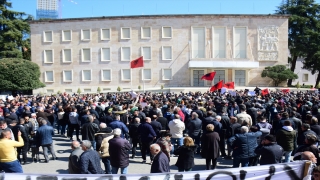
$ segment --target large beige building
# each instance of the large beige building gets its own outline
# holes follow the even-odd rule
[[[38,64],[41,69],[41,81],[46,84],[46,88],[35,90],[35,92],[54,93],[59,91],[76,92],[79,87],[82,92],[96,92],[98,87],[103,91],[115,91],[119,86],[123,89],[136,89],[144,84],[146,88],[175,87],[208,87],[222,79],[226,82],[234,81],[237,86],[272,86],[270,79],[260,77],[261,71],[267,66],[272,66],[278,64],[287,64],[288,52],[288,16],[268,15],[146,15],[142,16],[129,16],[84,18],[31,21],[31,37],[32,61]],[[130,61],[141,56],[145,59],[143,68],[130,69]],[[213,82],[199,80],[201,76],[212,71],[217,71]]]

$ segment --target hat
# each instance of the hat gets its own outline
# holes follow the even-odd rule
[[[272,135],[267,135],[263,138],[271,142],[276,142],[276,138]]]

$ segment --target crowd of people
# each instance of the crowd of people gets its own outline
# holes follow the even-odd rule
[[[69,158],[68,173],[77,174],[116,174],[120,170],[121,175],[127,173],[130,159],[137,158],[137,147],[141,153],[142,163],[150,163],[151,173],[170,172],[170,159],[173,155],[178,157],[175,164],[180,172],[189,171],[195,166],[194,160],[196,153],[205,159],[207,171],[216,168],[218,158],[233,159],[233,168],[251,166],[281,163],[287,163],[293,160],[311,160],[316,165],[320,165],[319,151],[320,127],[318,120],[320,118],[319,95],[314,91],[302,91],[288,92],[277,91],[262,95],[258,88],[255,95],[249,94],[245,91],[237,91],[236,96],[227,93],[221,94],[220,92],[158,93],[147,92],[136,95],[132,92],[99,94],[64,94],[48,96],[18,96],[4,100],[0,100],[0,169],[6,172],[22,172],[21,165],[27,164],[27,152],[31,152],[32,161],[36,163],[41,161],[38,147],[42,147],[45,163],[58,158],[55,154],[52,138],[55,134],[55,128],[60,136],[70,139],[72,152]],[[48,158],[48,151],[51,151],[52,159]],[[17,148],[17,153],[12,153],[13,148]],[[101,160],[104,165],[104,170],[100,164]]]

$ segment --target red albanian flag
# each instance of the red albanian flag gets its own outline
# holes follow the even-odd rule
[[[264,89],[261,91],[261,93],[262,95],[266,95],[270,93],[269,92],[268,88]]]
[[[131,68],[135,68],[144,67],[144,65],[143,56],[142,56],[138,58],[132,61],[131,60],[130,66],[131,64]]]
[[[281,89],[281,91],[285,94],[290,92],[290,89]]]
[[[216,84],[210,88],[210,92],[212,92],[216,90],[221,89],[223,84],[223,80],[220,81]]]
[[[201,79],[201,80],[205,80],[212,81],[214,79],[216,72],[211,72],[209,73],[208,73],[202,76]]]
[[[235,88],[234,83],[235,82],[228,82],[226,83],[222,86],[228,89],[234,89]]]

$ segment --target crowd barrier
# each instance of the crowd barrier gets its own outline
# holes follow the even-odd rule
[[[262,180],[278,179],[283,180],[296,180],[303,179],[304,175],[305,177],[311,169],[310,162],[304,161],[298,161],[296,162],[280,164],[259,166],[240,168],[236,168],[220,169],[204,171],[195,171],[180,173],[170,173],[148,174],[137,174],[115,175],[92,175],[80,174],[76,175],[68,174],[53,174],[49,175],[41,174],[16,174],[4,173],[0,175],[0,180],[40,180],[203,180],[217,179],[220,180]]]

